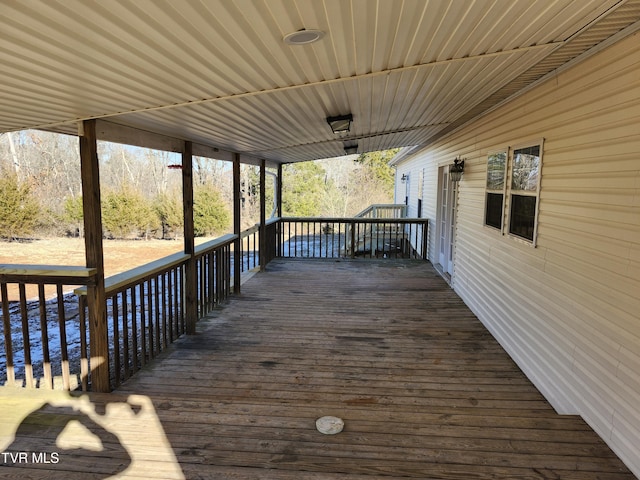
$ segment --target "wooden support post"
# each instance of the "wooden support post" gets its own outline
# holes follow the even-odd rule
[[[234,233],[237,237],[234,243],[234,293],[239,295],[241,288],[241,262],[243,261],[240,234],[241,236],[241,190],[240,167],[240,155],[236,153],[233,158],[233,197],[234,201],[233,206],[233,211]]]
[[[277,173],[277,190],[276,195],[277,201],[276,205],[277,211],[277,216],[280,220],[282,217],[282,203],[283,181],[283,165],[279,163]],[[281,258],[283,253],[282,248],[282,234],[281,236],[282,223],[283,222],[279,221],[276,230],[276,248],[277,256]]]
[[[184,252],[191,256],[186,265],[184,288],[185,313],[186,321],[186,331],[188,335],[195,334],[198,317],[197,298],[197,276],[195,258],[193,203],[193,179],[192,156],[192,142],[186,141],[182,155],[182,177],[183,199],[184,231]]]
[[[267,259],[266,250],[267,241],[266,234],[266,185],[266,163],[263,158],[260,163],[260,216],[259,251],[260,271],[265,271]]]
[[[277,202],[277,216],[282,218],[282,193],[283,187],[283,165],[279,163],[277,173],[277,190],[276,194]]]
[[[82,183],[86,266],[97,270],[94,284],[88,285],[86,298],[88,309],[88,315],[90,334],[90,352],[91,386],[93,391],[102,392],[110,392],[108,327],[107,320],[104,274],[103,243],[103,238],[101,212],[101,202],[96,130],[95,120],[85,120],[82,126],[83,134],[79,137],[80,143],[81,177]]]

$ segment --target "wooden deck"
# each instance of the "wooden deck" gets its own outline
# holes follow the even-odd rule
[[[630,480],[635,478],[580,418],[557,415],[470,311],[427,262],[311,261],[275,261],[244,285],[242,294],[199,324],[198,334],[178,341],[167,352],[113,394],[77,397],[61,393],[0,390],[0,451],[6,455],[0,478],[76,479],[101,478],[154,478],[295,480],[482,479],[521,479]],[[344,418],[345,431],[332,437],[315,430],[315,419],[325,415]],[[50,456],[29,457],[27,462],[11,462],[6,452],[44,452]]]

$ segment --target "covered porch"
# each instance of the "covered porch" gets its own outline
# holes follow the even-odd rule
[[[420,260],[275,259],[243,285],[241,294],[232,296],[224,306],[215,308],[197,324],[197,334],[182,337],[111,394],[9,389],[0,390],[0,452],[39,452],[40,456],[0,467],[0,478],[106,478],[116,474],[116,478],[347,479],[427,478],[432,479],[634,479],[631,474],[604,443],[578,416],[558,416],[484,327],[428,263]],[[329,414],[344,419],[344,432],[329,437],[316,431],[315,419]]]

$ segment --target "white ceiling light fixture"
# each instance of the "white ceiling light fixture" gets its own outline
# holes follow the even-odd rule
[[[353,116],[350,112],[349,114],[336,116],[327,117],[326,120],[334,134],[346,132],[350,131],[351,124],[353,120]]]
[[[285,35],[283,38],[284,43],[291,45],[305,45],[313,43],[323,38],[325,34],[323,31],[315,29],[302,29],[295,32],[290,33]]]

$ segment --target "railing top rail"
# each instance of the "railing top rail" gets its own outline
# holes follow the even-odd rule
[[[241,232],[240,237],[240,238],[244,238],[250,235],[259,231],[259,224],[257,224]]]
[[[376,210],[397,210],[401,211],[404,216],[406,214],[407,206],[404,204],[372,204],[360,212],[355,215],[355,218],[363,217]]]
[[[97,272],[97,268],[89,268],[77,266],[51,265],[2,264],[0,264],[0,281],[7,282],[22,282],[27,281],[31,283],[36,283],[40,282],[44,283],[55,280],[55,283],[64,282],[69,282],[69,284],[86,284],[91,282]]]
[[[212,240],[195,246],[195,255],[201,255],[209,251],[226,245],[231,243],[237,239],[239,235],[233,234],[227,234]]]
[[[244,230],[240,233],[240,238],[244,238],[254,233],[255,233],[259,232],[260,228],[260,223],[256,223],[255,225]],[[271,218],[266,220],[265,225],[268,226],[277,223],[281,220],[281,217],[273,217]]]
[[[127,271],[116,274],[105,279],[105,290],[107,294],[117,290],[123,287],[137,282],[142,279],[156,274],[171,268],[187,261],[191,256],[182,252],[178,252],[140,266]],[[87,295],[87,287],[79,287],[73,291],[77,295]]]
[[[318,223],[322,222],[349,223],[369,223],[371,224],[382,223],[407,224],[412,223],[428,223],[428,218],[381,218],[341,217],[282,217],[280,221]]]

